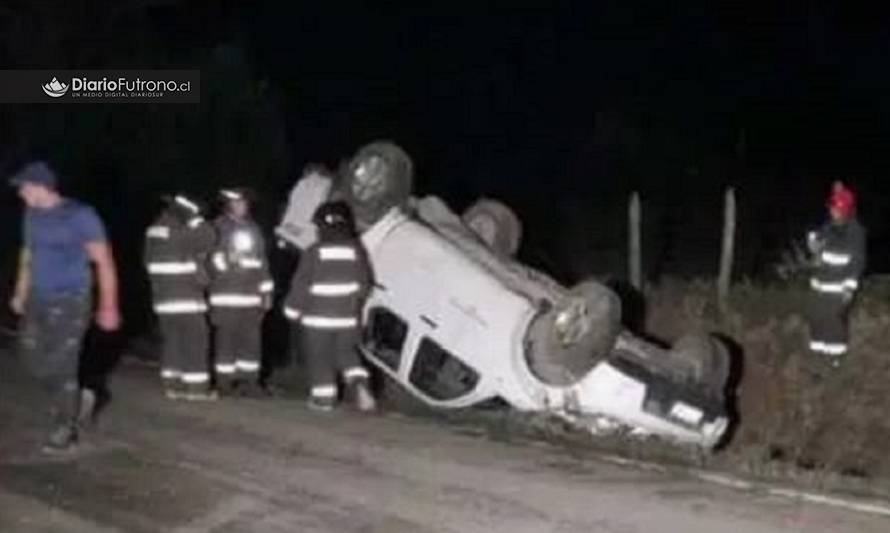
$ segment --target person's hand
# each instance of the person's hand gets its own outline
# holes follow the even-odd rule
[[[9,300],[9,306],[12,312],[17,315],[21,315],[24,314],[25,302],[25,297],[17,295]]]
[[[104,331],[115,331],[119,329],[121,324],[121,317],[118,308],[109,308],[107,309],[99,309],[96,314],[96,322],[100,329]]]
[[[812,231],[807,234],[807,246],[809,250],[812,254],[818,255],[822,250],[824,243],[820,235],[816,231]]]

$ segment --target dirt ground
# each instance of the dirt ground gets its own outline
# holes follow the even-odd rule
[[[681,471],[618,464],[592,449],[556,444],[458,417],[450,420],[421,418],[391,412],[367,418],[346,410],[326,414],[309,411],[296,399],[226,400],[213,404],[170,403],[157,392],[154,369],[130,363],[117,369],[111,382],[112,402],[75,456],[60,459],[43,457],[34,450],[42,435],[45,408],[41,397],[7,354],[0,351],[0,531],[73,533],[117,531],[230,532],[332,531],[379,532],[604,532],[671,531],[698,532],[843,531],[884,532],[890,528],[890,517],[801,501],[756,490],[738,490],[704,482]]]

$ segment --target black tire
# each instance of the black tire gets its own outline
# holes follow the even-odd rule
[[[511,257],[516,254],[521,243],[522,233],[522,225],[520,220],[513,211],[505,204],[496,200],[488,199],[480,199],[465,211],[461,218],[466,226],[468,227],[497,253],[502,255]]]
[[[526,359],[533,374],[547,384],[561,386],[574,384],[586,375],[593,366],[611,353],[621,329],[621,304],[616,294],[602,284],[592,280],[583,282],[574,287],[566,298],[537,317],[528,331],[526,339]]]
[[[361,148],[345,167],[344,173],[341,177],[341,190],[346,200],[353,209],[357,224],[362,230],[375,223],[394,207],[404,205],[411,195],[413,186],[413,162],[406,152],[398,146],[388,141],[377,141]],[[370,174],[362,174],[362,168]]]
[[[677,341],[671,349],[669,355],[672,360],[683,366],[683,373],[685,377],[717,396],[722,396],[726,388],[729,379],[731,363],[728,349],[721,341],[714,336],[700,333],[694,333],[686,335]]]

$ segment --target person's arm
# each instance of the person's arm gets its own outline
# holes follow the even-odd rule
[[[375,282],[375,278],[373,269],[368,252],[360,240],[357,240],[355,246],[357,254],[356,269],[357,267],[357,275],[361,288],[360,296],[363,302],[367,298],[373,289]]]
[[[19,256],[16,281],[12,298],[10,301],[10,307],[14,313],[20,315],[24,313],[24,309],[29,295],[30,281],[31,277],[30,262],[30,254],[27,248],[23,247],[20,252]]]
[[[106,242],[86,242],[86,249],[91,261],[95,265],[97,282],[99,293],[99,302],[97,312],[97,323],[103,330],[117,330],[120,325],[120,318],[118,296],[118,281],[115,262],[110,244]]]
[[[284,314],[287,319],[295,322],[300,320],[301,315],[303,314],[306,296],[309,292],[309,287],[314,277],[318,251],[317,243],[302,254],[296,271],[291,281],[289,291],[284,301]]]
[[[217,247],[218,238],[217,233],[217,228],[212,224],[205,221],[199,217],[195,217],[190,221],[189,226],[191,228],[188,233],[190,242],[189,248],[198,264],[199,268],[201,282],[204,287],[209,287],[215,276],[214,268],[212,264],[213,254]]]
[[[849,252],[851,259],[846,269],[846,276],[844,281],[850,297],[860,286],[860,280],[865,272],[867,256],[866,251],[866,238],[865,229],[858,226],[855,226],[850,239],[849,248]]]
[[[118,329],[121,321],[118,303],[118,281],[115,263],[110,243],[102,221],[92,208],[87,208],[82,210],[77,221],[77,229],[86,252],[95,269],[99,300],[96,315],[96,323],[103,330],[110,331]]]
[[[274,291],[274,282],[271,274],[264,237],[258,226],[254,226],[253,233],[256,245],[256,256],[261,262],[261,267],[258,273],[258,290],[263,298],[263,305],[267,310],[271,308],[272,298]]]

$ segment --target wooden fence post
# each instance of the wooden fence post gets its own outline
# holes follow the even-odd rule
[[[729,305],[728,302],[732,271],[734,251],[736,223],[736,201],[734,188],[729,187],[725,194],[724,217],[722,244],[718,280],[718,303],[720,312],[725,314],[728,310]]]
[[[642,291],[641,237],[641,213],[640,200],[638,192],[633,192],[630,198],[628,212],[628,235],[629,241],[628,245],[629,261],[628,266],[631,285],[638,291]]]

